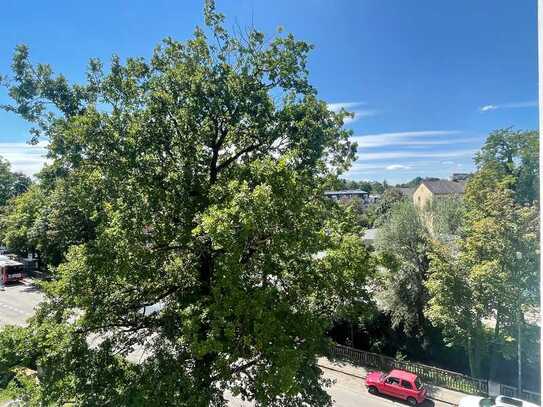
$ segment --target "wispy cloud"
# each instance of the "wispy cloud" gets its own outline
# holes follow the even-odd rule
[[[329,110],[334,112],[338,112],[342,109],[344,109],[348,111],[353,110],[358,107],[367,105],[367,103],[365,102],[341,102],[337,103],[330,103],[327,105]]]
[[[462,132],[455,130],[429,130],[427,131],[415,131],[373,134],[363,135],[351,137],[351,140],[357,143],[359,148],[367,148],[388,146],[397,145],[409,145],[416,146],[457,144],[463,142],[473,141],[470,139],[430,139],[433,137],[438,137],[456,135]]]
[[[337,103],[330,103],[327,105],[329,110],[338,113],[342,108],[354,114],[354,117],[349,117],[344,120],[344,124],[352,123],[358,120],[363,117],[369,117],[374,116],[380,113],[377,109],[363,109],[362,106],[367,106],[367,102],[341,102]]]
[[[391,171],[404,170],[408,170],[412,168],[409,166],[398,164],[392,164],[394,165],[389,165],[385,167],[386,170]]]
[[[484,105],[478,109],[482,112],[486,112],[499,109],[523,108],[535,107],[539,106],[537,101],[529,101],[527,102],[518,102],[512,103],[496,104],[492,104]]]
[[[367,153],[359,153],[359,159],[362,161],[372,161],[407,158],[440,158],[463,157],[472,156],[477,150],[473,149],[468,150],[457,150],[441,152],[410,151],[399,151]]]
[[[47,143],[42,142],[36,145],[31,145],[23,143],[4,143],[0,142],[0,156],[1,156],[10,162],[13,171],[22,172],[30,176],[35,174],[40,171],[46,161],[46,151]]]

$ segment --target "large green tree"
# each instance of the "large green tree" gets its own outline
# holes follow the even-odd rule
[[[252,30],[238,39],[223,29],[223,16],[215,12],[213,2],[206,2],[206,30],[196,29],[194,37],[184,43],[169,39],[156,49],[151,60],[113,58],[109,72],[105,72],[100,61],[91,61],[86,85],[71,85],[45,65],[31,65],[26,47],[17,48],[9,90],[14,102],[8,109],[35,123],[35,137],[48,137],[54,176],[47,178],[64,197],[76,200],[63,208],[90,220],[85,238],[72,243],[57,271],[57,280],[45,286],[48,299],[30,328],[38,344],[43,402],[50,403],[69,400],[79,405],[138,405],[223,406],[225,390],[268,406],[330,405],[315,357],[327,352],[329,343],[324,334],[333,316],[348,308],[353,299],[362,300],[369,260],[353,221],[322,194],[331,180],[348,167],[356,151],[342,125],[347,112],[331,113],[309,82],[306,64],[309,45],[285,34],[266,42],[262,33]],[[123,358],[134,348],[145,349],[145,357],[134,365]],[[99,345],[88,347],[88,337],[100,337]],[[142,312],[145,307],[158,304],[158,312]],[[73,225],[58,223],[63,233]]]
[[[468,352],[472,374],[482,375],[481,365],[484,352],[490,353],[490,377],[494,374],[499,354],[504,352],[505,342],[513,338],[518,342],[522,328],[526,307],[537,304],[539,295],[538,183],[538,141],[536,132],[519,132],[506,129],[491,133],[475,159],[478,168],[467,184],[462,211],[451,211],[452,219],[463,219],[448,246],[435,244],[431,252],[430,278],[427,285],[431,299],[426,313],[433,322],[442,327],[449,340],[465,346]],[[484,321],[493,327],[491,336],[485,334]]]
[[[431,321],[443,328],[447,340],[467,347],[472,376],[483,376],[481,362],[486,351],[491,354],[490,376],[496,367],[496,359],[507,337],[517,337],[518,322],[522,322],[526,306],[538,304],[538,288],[539,274],[538,251],[538,212],[536,208],[521,206],[515,202],[513,192],[502,187],[488,194],[484,213],[477,208],[468,210],[464,234],[449,245],[437,244],[432,248],[428,285],[430,297],[427,314]],[[487,342],[483,320],[493,321],[493,333]]]

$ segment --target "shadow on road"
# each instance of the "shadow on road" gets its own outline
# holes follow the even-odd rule
[[[398,405],[402,405],[409,406],[409,404],[407,401],[392,397],[387,395],[381,394],[376,394],[375,397],[379,397],[386,400],[397,403]],[[420,407],[434,407],[435,405],[434,401],[427,399],[424,402],[418,405]]]
[[[41,291],[39,287],[33,284],[32,285],[28,285],[23,289],[20,291],[28,293],[37,292]]]

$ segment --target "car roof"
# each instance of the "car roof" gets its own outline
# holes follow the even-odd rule
[[[496,406],[511,407],[521,406],[526,407],[537,407],[537,405],[517,398],[501,395],[496,397]]]
[[[401,370],[395,369],[388,374],[391,376],[395,377],[409,381],[413,381],[418,377],[415,374]]]

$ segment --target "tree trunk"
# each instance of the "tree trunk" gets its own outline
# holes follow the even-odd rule
[[[201,357],[196,359],[194,367],[194,374],[196,389],[200,394],[198,407],[211,405],[213,394],[213,366],[216,359],[216,355],[213,351],[209,351]],[[199,281],[200,285],[200,291],[203,308],[209,310],[214,260],[210,241],[204,244],[200,259]],[[206,313],[201,314],[200,321],[200,325],[198,333],[199,342],[204,342],[208,339],[210,328],[209,320],[210,316]]]

